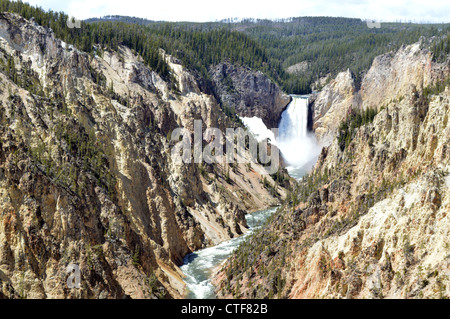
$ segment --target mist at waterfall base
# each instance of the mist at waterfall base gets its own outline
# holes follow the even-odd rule
[[[318,145],[314,134],[307,129],[308,123],[308,114],[309,96],[299,96],[293,95],[291,102],[281,116],[279,127],[279,135],[277,140],[277,144],[285,161],[289,164],[286,168],[292,177],[299,179],[308,171],[313,167],[321,151],[322,147]]]

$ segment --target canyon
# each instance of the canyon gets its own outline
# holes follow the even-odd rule
[[[14,13],[0,13],[0,298],[137,298],[303,298],[448,298],[450,294],[450,232],[450,164],[449,89],[450,57],[437,61],[426,39],[377,56],[360,80],[348,68],[332,79],[320,81],[321,90],[305,96],[287,95],[268,75],[226,58],[199,73],[175,56],[159,48],[157,52],[170,71],[157,73],[137,51],[119,43],[116,50],[95,44],[93,52],[87,53],[59,39],[51,29]],[[253,161],[249,146],[236,163],[177,163],[172,156],[175,129],[186,128],[192,135],[199,120],[205,128],[234,129],[254,126],[263,130],[280,127],[280,134],[266,150],[280,149],[283,156],[279,172],[272,173],[259,161]],[[80,289],[71,289],[66,282],[73,265],[80,270]],[[300,76],[312,63],[300,62],[285,71]],[[258,144],[269,136],[254,134],[248,136]],[[218,137],[203,136],[200,142],[203,147]],[[199,265],[208,254],[212,266]],[[260,51],[261,67],[268,67]]]

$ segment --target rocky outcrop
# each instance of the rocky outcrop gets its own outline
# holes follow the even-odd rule
[[[338,128],[341,120],[345,118],[348,112],[349,108],[353,105],[357,106],[357,97],[355,97],[355,84],[350,70],[339,73],[336,78],[329,83],[319,94],[314,95],[311,110],[312,108],[312,129],[314,132],[318,141],[325,143],[329,142]]]
[[[90,56],[57,39],[52,31],[13,14],[1,14],[0,19],[0,58],[1,62],[0,122],[0,298],[181,298],[184,294],[183,275],[178,267],[188,253],[239,235],[246,231],[245,213],[277,204],[286,193],[282,187],[276,186],[277,194],[265,188],[261,180],[266,171],[258,164],[215,165],[193,164],[180,165],[172,161],[170,135],[173,129],[182,126],[192,131],[194,119],[201,119],[204,126],[223,128],[237,125],[224,114],[214,97],[203,92],[196,83],[195,78],[170,56],[166,56],[176,81],[173,85],[145,66],[142,59],[123,46],[116,52],[103,51],[102,56]],[[81,289],[71,289],[66,285],[68,264],[79,265],[81,273]],[[268,174],[269,183],[276,184]]]
[[[328,144],[334,136],[340,122],[344,119],[351,108],[356,109],[379,108],[394,100],[400,99],[409,94],[414,89],[420,91],[425,87],[429,86],[437,81],[445,79],[449,72],[449,64],[432,62],[432,54],[419,42],[408,46],[404,46],[397,51],[384,54],[375,58],[371,67],[364,76],[361,83],[361,88],[357,91],[350,70],[340,73],[314,97],[315,101],[312,106],[313,110],[313,129],[318,140]]]
[[[251,117],[255,116],[261,118],[268,128],[277,128],[282,113],[291,100],[290,96],[282,92],[277,85],[268,78],[262,72],[254,71],[242,66],[237,67],[227,62],[223,62],[214,67],[210,70],[216,93],[219,98],[226,107],[234,108],[241,117]]]
[[[448,148],[450,141],[450,88],[427,97],[414,90],[403,92],[401,88],[408,86],[406,81],[389,94],[405,94],[402,99],[387,98],[388,93],[379,91],[380,102],[388,101],[371,122],[355,128],[348,142],[343,145],[337,137],[333,138],[330,145],[323,150],[313,171],[303,179],[298,188],[272,218],[267,227],[254,235],[224,265],[215,280],[218,296],[223,297],[258,298],[444,298],[450,297],[449,248],[448,240],[450,220],[448,214],[450,210],[450,154]],[[361,105],[370,105],[372,96],[366,95]],[[408,74],[397,63],[397,72]],[[412,68],[405,63],[406,70]]]
[[[302,61],[302,62],[292,65],[286,68],[286,72],[290,73],[291,74],[298,74],[307,70],[309,66],[309,65],[308,61]]]

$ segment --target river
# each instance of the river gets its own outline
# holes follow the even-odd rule
[[[186,298],[191,299],[215,299],[214,288],[211,282],[212,273],[214,269],[230,256],[233,251],[237,248],[242,241],[263,224],[265,220],[275,212],[277,208],[271,208],[271,209],[259,211],[245,216],[249,227],[248,231],[244,235],[219,244],[219,245],[200,250],[188,255],[184,259],[184,265],[180,267],[186,277],[184,279],[188,289]]]

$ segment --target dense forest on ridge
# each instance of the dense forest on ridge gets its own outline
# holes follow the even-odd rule
[[[391,51],[397,50],[400,46],[417,42],[421,37],[430,38],[434,36],[441,38],[449,35],[450,28],[448,24],[382,23],[380,28],[369,28],[366,22],[360,19],[325,17],[305,17],[277,20],[246,19],[241,21],[227,20],[203,23],[183,22],[170,23],[123,16],[106,16],[108,17],[90,19],[86,22],[95,23],[109,21],[121,22],[145,26],[155,34],[163,34],[164,38],[172,40],[166,42],[175,43],[184,49],[180,50],[192,60],[202,64],[195,67],[200,68],[216,63],[222,48],[220,43],[213,43],[219,33],[214,34],[212,38],[198,36],[198,34],[210,34],[215,30],[236,31],[246,35],[257,43],[250,48],[244,48],[234,55],[235,61],[265,72],[282,86],[288,93],[299,94],[310,92],[311,84],[320,79],[329,75],[333,77],[339,72],[349,68],[354,75],[358,85],[365,71],[369,68],[375,56]],[[290,74],[286,71],[289,67],[302,62],[307,65],[301,72]],[[185,37],[178,39],[177,32],[188,33],[196,40],[195,44],[185,41]],[[432,48],[448,54],[448,39],[447,44],[442,42]],[[222,47],[234,52],[236,43],[232,41]],[[190,44],[190,49],[182,46],[186,43]],[[240,41],[250,41],[244,36]],[[204,46],[210,50],[203,52]],[[176,54],[176,49],[168,50]],[[258,45],[260,49],[252,52]],[[250,53],[255,60],[247,56]],[[227,36],[234,35],[231,31]],[[166,49],[171,46],[166,43]],[[204,45],[205,39],[208,46]],[[215,52],[215,47],[220,52]]]
[[[311,85],[326,77],[330,79],[339,72],[348,68],[353,74],[358,85],[364,73],[370,66],[375,56],[397,49],[402,45],[416,42],[422,37],[430,38],[437,35],[432,48],[437,58],[448,54],[450,26],[437,24],[383,23],[381,28],[369,28],[365,22],[359,19],[323,17],[303,17],[279,20],[260,20],[248,19],[240,21],[227,20],[205,23],[183,22],[159,22],[138,18],[115,16],[89,19],[81,22],[81,28],[68,28],[67,23],[68,16],[61,12],[46,11],[19,1],[0,0],[0,12],[16,12],[28,19],[34,18],[38,24],[52,29],[57,37],[83,51],[101,55],[101,50],[116,49],[119,44],[128,46],[142,56],[146,64],[166,79],[170,79],[170,70],[160,53],[160,48],[179,59],[188,68],[197,72],[206,82],[206,87],[212,89],[209,80],[209,68],[225,60],[263,72],[282,87],[285,92],[292,94],[311,93]],[[288,67],[303,63],[301,70],[297,72],[287,72]]]

